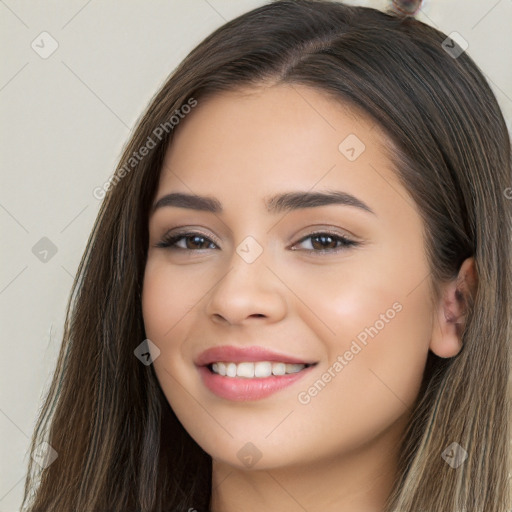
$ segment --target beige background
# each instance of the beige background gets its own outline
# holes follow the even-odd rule
[[[0,512],[19,511],[28,457],[28,444],[42,399],[49,385],[63,331],[64,312],[72,281],[100,204],[91,192],[110,176],[136,120],[153,94],[176,65],[200,40],[226,21],[265,2],[257,0],[175,0],[143,1],[83,0],[40,2],[13,0],[0,1],[0,45],[3,61],[0,71],[1,155],[0,221],[2,225],[2,263],[0,269],[0,302],[2,326],[2,344],[0,402],[0,430],[2,442],[0,477]],[[469,44],[467,51],[484,70],[502,107],[510,129],[512,117],[512,30],[512,0],[428,0],[418,18],[448,33],[459,32]],[[385,9],[388,1],[370,0],[349,3]],[[45,249],[43,237],[49,238],[56,252],[33,254]]]

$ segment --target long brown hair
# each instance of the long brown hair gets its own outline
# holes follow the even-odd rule
[[[143,364],[133,353],[145,337],[140,298],[148,244],[148,214],[157,186],[164,155],[173,138],[173,128],[154,132],[192,100],[199,104],[209,95],[265,82],[308,85],[360,110],[378,123],[393,142],[396,173],[417,204],[423,220],[433,288],[456,276],[461,263],[469,256],[475,257],[479,283],[463,332],[463,349],[456,357],[444,360],[430,352],[422,386],[403,440],[398,477],[385,511],[502,512],[510,509],[510,368],[512,264],[511,260],[512,204],[504,192],[512,185],[510,141],[504,119],[492,91],[476,65],[465,52],[456,57],[443,43],[447,35],[412,18],[321,0],[281,0],[259,7],[223,25],[198,45],[176,69],[150,103],[126,147],[100,209],[70,295],[62,345],[56,371],[33,436],[31,454],[46,440],[59,456],[43,470],[30,460],[23,505],[31,512],[108,511],[180,511],[208,509],[211,493],[211,458],[190,437],[175,416],[158,383],[153,366]],[[447,464],[441,454],[455,441],[469,454],[457,470]],[[144,157],[130,160],[151,138],[155,144]]]

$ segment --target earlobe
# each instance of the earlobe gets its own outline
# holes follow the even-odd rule
[[[465,260],[460,268],[457,279],[442,285],[440,300],[434,312],[430,349],[438,356],[444,358],[453,357],[459,353],[462,348],[462,333],[466,319],[468,304],[475,297],[478,285],[478,277],[474,258],[470,257]]]

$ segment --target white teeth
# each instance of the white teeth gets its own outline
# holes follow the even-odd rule
[[[226,376],[231,377],[235,377],[237,372],[237,365],[234,363],[228,363],[226,367]]]
[[[236,375],[239,377],[253,378],[254,376],[255,367],[254,363],[246,362],[242,362],[244,363],[239,363],[237,366]]]
[[[286,373],[295,373],[301,371],[306,366],[303,364],[286,364]]]
[[[212,365],[212,369],[214,372],[224,376],[226,375],[226,368],[224,364],[222,363],[213,363]]]
[[[286,364],[284,363],[273,363],[272,366],[272,372],[274,376],[278,376],[283,375],[286,373]]]
[[[272,364],[269,362],[256,362],[254,365],[254,376],[262,378],[263,377],[268,377],[273,374],[272,373]]]
[[[307,365],[303,364],[291,364],[279,362],[273,362],[263,361],[261,362],[243,362],[238,364],[231,362],[217,362],[212,364],[212,371],[222,376],[232,377],[255,378],[264,378],[272,375],[279,376],[292,373],[296,373],[304,369]]]

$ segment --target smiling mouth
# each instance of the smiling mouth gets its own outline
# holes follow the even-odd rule
[[[244,362],[239,363],[231,362],[223,362],[219,361],[206,366],[211,373],[230,378],[262,379],[270,377],[277,377],[297,373],[305,369],[318,364],[314,363],[309,364],[276,362],[272,361]]]

